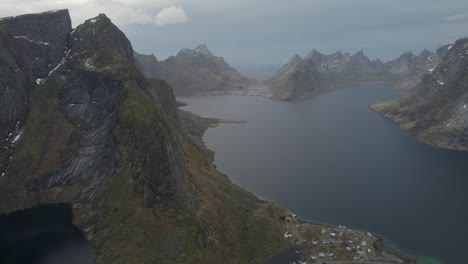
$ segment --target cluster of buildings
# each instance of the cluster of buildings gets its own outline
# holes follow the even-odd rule
[[[304,228],[300,225],[301,221],[296,218],[296,215],[293,214],[285,218],[286,222],[290,223],[293,228],[283,234],[285,239],[294,239],[294,243],[302,248],[305,246],[311,253],[310,257],[313,262],[325,261],[326,260],[340,259],[343,254],[355,260],[353,261],[368,261],[368,256],[366,255],[373,253],[372,243],[367,241],[373,241],[375,238],[369,233],[365,234],[348,229],[344,226],[341,225],[334,229],[322,229],[317,239],[309,241],[303,238],[302,232]]]
[[[355,231],[347,230],[345,226],[337,226],[339,227],[333,231],[335,232],[329,232],[328,233],[326,229],[322,229],[322,235],[319,241],[313,240],[311,245],[318,247],[323,252],[320,252],[316,255],[311,255],[311,260],[324,259],[333,259],[335,256],[332,247],[324,252],[324,247],[342,245],[346,251],[350,254],[354,254],[353,259],[357,261],[363,261],[367,259],[366,254],[372,253],[372,250],[368,243],[365,239],[357,237]],[[372,234],[367,233],[367,237],[372,238]],[[337,250],[336,246],[334,249]]]

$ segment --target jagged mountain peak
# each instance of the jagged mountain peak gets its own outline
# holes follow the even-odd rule
[[[54,9],[56,10],[52,10],[36,13],[25,14],[17,16],[12,16],[0,18],[0,21],[6,21],[13,20],[17,19],[22,20],[28,19],[28,17],[44,17],[44,18],[48,16],[60,16],[64,15],[69,17],[69,10],[67,9]]]
[[[323,58],[325,55],[321,53],[315,49],[313,49],[309,54],[304,57],[305,60],[309,59],[313,58],[311,59]]]
[[[412,51],[408,51],[404,53],[399,57],[402,58],[409,58],[409,59],[417,57],[416,56]]]
[[[440,44],[439,43],[438,48],[449,47],[453,45],[453,43],[447,43],[445,44]]]
[[[206,44],[200,44],[202,45],[198,45],[194,50],[195,52],[206,55],[210,56],[214,56],[213,55],[208,48]]]
[[[65,40],[62,35],[63,31],[69,33],[71,30],[71,21],[68,9],[63,9],[61,10],[56,10],[39,13],[25,14],[24,15],[1,18],[0,21],[1,29],[17,42],[29,42],[29,44],[37,44],[50,47],[63,44]],[[56,36],[58,32],[60,36]]]
[[[206,44],[201,44],[199,45],[193,49],[187,49],[189,48],[183,49],[176,55],[179,56],[184,56],[182,55],[188,56],[186,55],[193,57],[205,57],[212,58],[217,57],[211,53]]]
[[[340,51],[338,51],[332,54],[330,55],[341,56],[344,54]]]
[[[366,57],[366,58],[368,57],[364,54],[363,50],[359,50],[361,51],[357,51],[352,57]]]
[[[106,15],[104,13],[100,13],[99,15],[93,18],[88,19],[83,23],[89,23],[93,24],[98,23],[112,23],[111,19]]]
[[[365,56],[363,51],[358,51],[352,56],[347,52],[338,51],[330,54],[323,54],[314,49],[301,61],[299,56],[294,55],[287,64],[280,69],[275,76],[268,80],[272,88],[271,96],[276,99],[283,100],[291,100],[303,97],[312,96],[335,89],[338,83],[348,81],[373,81],[381,79],[385,73],[386,68],[384,64],[379,60],[372,62]]]
[[[86,57],[95,52],[105,50],[110,51],[115,55],[125,60],[133,63],[134,62],[132,45],[123,32],[115,25],[112,22],[105,14],[99,14],[98,16],[87,20],[82,24],[75,28],[70,34],[70,55],[73,56]]]
[[[159,62],[159,61],[156,56],[152,53],[147,55],[148,54],[137,53],[139,52],[134,51],[134,56],[135,58],[138,57],[142,60],[152,61],[153,62],[157,62],[155,63]]]
[[[377,58],[378,59],[375,59],[371,61],[371,65],[374,70],[378,72],[385,72],[387,70],[385,65],[383,61]]]
[[[71,20],[67,9],[41,13],[28,14],[0,19],[0,119],[0,135],[11,135],[0,143],[0,175],[8,167],[15,148],[15,136],[19,135],[30,107],[29,102],[29,95],[38,81],[48,76],[49,72],[55,68],[62,60],[66,48],[68,35],[71,30]]]
[[[366,63],[371,63],[371,60],[366,56],[362,50],[359,51],[355,53],[355,54],[351,56],[352,60],[362,60],[368,62]]]
[[[316,62],[324,60],[344,59],[349,60],[351,57],[349,53],[347,52],[338,51],[330,54],[324,54],[319,52],[315,49],[313,49],[309,54],[304,57],[304,60],[311,60]]]
[[[424,50],[420,52],[419,57],[426,57],[434,55],[434,54],[433,52],[426,49],[424,49]]]
[[[176,56],[172,56],[163,61],[158,62],[157,60],[145,55],[136,56],[137,66],[144,72],[147,77],[162,79],[168,81],[174,88],[176,94],[212,93],[239,92],[244,92],[244,87],[247,79],[234,69],[221,57],[213,55],[205,44],[201,44],[193,49],[186,48],[181,50]]]
[[[297,54],[295,54],[290,58],[289,63],[296,63],[302,61],[302,58]]]
[[[381,59],[377,58],[378,59],[373,59],[372,62],[375,63],[383,63],[383,61]]]
[[[429,63],[427,67],[420,67],[424,70],[430,67],[411,89],[407,90],[400,98],[393,101],[375,105],[374,110],[399,123],[421,140],[428,143],[449,148],[468,150],[468,143],[466,134],[468,123],[468,113],[467,109],[468,95],[467,82],[468,78],[468,39],[459,39],[453,44],[439,46],[435,59]]]
[[[278,70],[277,75],[278,76],[280,76],[286,74],[289,72],[293,71],[303,60],[298,54],[294,54],[286,64]]]
[[[156,56],[155,57],[154,53],[152,53],[148,55],[151,59],[157,62],[158,62],[158,60]],[[137,52],[134,52],[134,55],[140,55],[142,54],[138,54]]]
[[[359,71],[364,71],[370,72],[374,71],[379,72],[381,71],[380,65],[378,63],[380,62],[373,62],[366,56],[362,50],[361,50],[357,52],[352,56],[351,55],[351,60],[354,65],[354,67],[359,67]]]
[[[439,45],[436,51],[436,54],[441,58],[443,58],[453,46],[453,44],[443,44]]]
[[[422,65],[428,64],[435,60],[435,55],[433,52],[426,49],[424,49],[424,50],[420,52],[418,56],[419,64],[422,64],[418,66],[424,66]]]

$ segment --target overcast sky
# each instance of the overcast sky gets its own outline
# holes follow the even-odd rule
[[[450,43],[461,37],[468,36],[468,0],[275,0],[1,0],[0,17],[56,9],[69,8],[74,26],[99,13],[106,13],[127,35],[132,42],[135,50],[144,53],[153,53],[160,59],[164,59],[184,48],[192,48],[201,43],[206,43],[213,53],[224,57],[232,64],[281,64],[288,60],[294,53],[304,56],[314,48],[327,54],[339,50],[352,52],[363,50],[371,58],[391,59],[408,50],[418,52],[424,48],[435,49],[439,43]]]

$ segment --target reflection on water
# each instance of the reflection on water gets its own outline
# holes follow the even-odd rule
[[[249,86],[247,93],[248,96],[260,96],[267,93],[269,91],[269,87],[265,85],[255,85],[250,87]]]
[[[468,258],[468,212],[467,208],[468,202],[468,153],[436,148],[416,141],[390,121],[372,112],[368,106],[370,102],[386,100],[397,96],[389,86],[381,84],[363,84],[305,100],[294,102],[277,102],[257,96],[202,96],[179,99],[189,104],[185,109],[204,116],[241,120],[246,120],[247,124],[222,124],[207,131],[204,138],[208,147],[216,152],[215,161],[217,167],[235,182],[258,195],[292,211],[303,219],[335,225],[344,225],[382,235],[390,239],[406,251],[422,255],[433,256],[447,263],[465,263]],[[435,263],[427,258],[420,263]]]
[[[295,263],[300,260],[299,259],[301,255],[297,252],[294,250],[289,250],[275,256],[268,261],[267,264],[284,264]]]
[[[0,215],[0,263],[19,264],[60,264],[64,263],[79,264],[89,264],[93,263],[93,252],[82,231],[72,225],[72,211],[69,205],[65,204],[50,204],[12,213],[7,215]]]

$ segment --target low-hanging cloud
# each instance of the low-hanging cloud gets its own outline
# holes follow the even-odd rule
[[[160,12],[158,12],[154,18],[154,23],[159,26],[178,24],[182,23],[186,23],[189,19],[184,10],[181,6],[173,6],[162,9]]]

